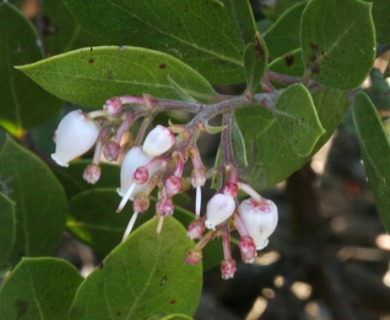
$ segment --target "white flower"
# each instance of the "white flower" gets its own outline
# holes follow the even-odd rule
[[[207,205],[207,219],[205,222],[205,226],[209,229],[215,230],[216,225],[220,224],[229,218],[233,213],[235,209],[235,202],[233,197],[229,195],[218,193],[213,196],[209,201]]]
[[[166,152],[174,145],[175,141],[175,137],[171,130],[161,125],[157,125],[153,130],[149,132],[143,144],[143,149],[144,153],[150,156],[159,156]]]
[[[124,197],[126,193],[132,185],[134,181],[133,178],[134,172],[140,167],[147,165],[153,158],[147,155],[143,152],[141,147],[132,147],[128,152],[124,158],[122,163],[120,177],[120,188],[116,190],[120,196]],[[134,189],[130,195],[129,199],[133,200],[135,196],[145,190],[148,182],[151,176],[150,174],[148,181],[143,184],[135,184]]]
[[[68,166],[68,162],[80,156],[89,150],[96,142],[99,134],[99,127],[85,114],[80,110],[76,111],[73,111],[66,115],[61,121],[56,131],[55,136],[56,148],[55,153],[51,155],[52,159],[56,161],[57,164],[67,167]]]
[[[249,234],[253,239],[255,243],[257,250],[261,250],[267,246],[269,241],[268,240],[269,236],[273,233],[277,225],[278,219],[278,211],[276,205],[270,200],[262,198],[260,202],[253,199],[252,197],[241,202],[239,209],[240,215],[244,224],[247,229]]]

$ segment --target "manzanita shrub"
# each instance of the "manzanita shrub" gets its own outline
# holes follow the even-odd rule
[[[278,183],[303,166],[330,137],[341,121],[347,109],[351,106],[367,173],[380,216],[386,229],[390,230],[390,144],[376,107],[359,87],[372,69],[375,58],[390,41],[388,22],[390,7],[388,0],[342,0],[281,1],[280,10],[265,12],[269,19],[256,21],[248,0],[142,0],[92,1],[70,0],[43,1],[32,9],[33,23],[28,19],[25,1],[5,1],[0,2],[0,124],[2,128],[0,160],[0,266],[3,277],[0,289],[0,319],[190,319],[198,305],[202,283],[202,264],[206,269],[220,264],[222,279],[232,278],[237,268],[230,247],[238,245],[243,263],[252,263],[259,251],[264,249],[277,225],[278,211],[274,202],[261,196],[259,192]],[[65,230],[105,258],[86,279],[66,260],[51,257]],[[220,143],[215,150],[213,166],[205,166],[199,137],[218,134]],[[194,208],[184,210],[187,190],[194,194]],[[238,94],[222,94],[221,87],[237,84]],[[205,188],[214,190],[207,203],[201,198]]]

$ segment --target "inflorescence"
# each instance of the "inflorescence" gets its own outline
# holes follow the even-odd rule
[[[246,101],[245,97],[222,100],[215,104],[206,107],[200,104],[179,102],[172,100],[159,100],[146,95],[142,98],[129,96],[115,97],[107,100],[102,110],[85,113],[79,110],[70,112],[61,121],[55,134],[56,149],[52,157],[59,165],[67,167],[70,161],[82,155],[95,145],[95,153],[91,164],[84,170],[83,177],[89,183],[94,184],[99,180],[101,173],[100,160],[103,156],[108,162],[117,161],[122,151],[120,143],[123,136],[138,119],[143,118],[132,148],[124,156],[121,167],[120,186],[117,191],[122,198],[116,212],[120,212],[128,202],[132,200],[133,214],[123,237],[123,241],[128,237],[138,216],[149,209],[151,192],[157,188],[156,216],[159,220],[157,228],[157,235],[161,232],[164,218],[174,214],[174,196],[193,187],[196,191],[195,219],[188,227],[188,237],[198,241],[195,246],[186,253],[185,262],[189,264],[197,264],[202,258],[202,248],[212,239],[218,237],[222,239],[224,259],[221,263],[222,278],[227,279],[232,278],[236,270],[236,264],[232,257],[230,245],[231,239],[230,232],[236,229],[240,237],[239,244],[242,260],[247,263],[253,263],[258,251],[267,247],[269,237],[276,228],[278,217],[277,208],[273,202],[260,196],[251,186],[239,179],[237,166],[233,160],[231,134],[231,125],[234,118],[233,110],[250,105],[267,105],[265,98],[261,96],[258,101]],[[223,124],[220,128],[221,136],[220,150],[221,154],[221,164],[207,171],[202,161],[200,152],[197,146],[197,139],[202,132],[210,131],[207,121],[218,114],[223,114]],[[158,113],[166,110],[182,110],[196,114],[187,125],[175,125],[170,123],[168,127],[158,125],[146,134],[153,119]],[[220,175],[221,185],[214,196],[208,201],[205,214],[201,215],[201,190],[207,179]],[[241,201],[237,197],[239,189],[250,197]],[[186,177],[184,168],[191,165],[191,175]]]

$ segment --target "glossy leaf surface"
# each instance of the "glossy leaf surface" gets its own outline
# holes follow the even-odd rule
[[[212,99],[215,94],[210,84],[197,72],[182,62],[171,56],[164,53],[135,47],[97,47],[83,49],[56,56],[30,65],[18,67],[49,92],[67,101],[88,106],[102,106],[107,99],[114,96],[126,95],[141,96],[145,93],[161,98],[180,98],[175,92],[168,78],[169,77],[188,92],[193,97],[203,101]]]
[[[235,12],[242,16],[247,10],[248,2],[241,3],[241,9],[237,12],[237,1],[229,0],[224,1],[214,0],[209,1],[187,0],[118,0],[114,1],[102,0],[97,3],[74,0],[66,0],[65,2],[78,21],[94,35],[107,44],[140,46],[165,52],[175,56],[196,69],[211,82],[216,83],[243,82],[244,78],[242,52],[247,42],[243,45],[240,38],[241,32],[237,28],[237,24],[241,25],[240,19],[232,20],[231,14]]]

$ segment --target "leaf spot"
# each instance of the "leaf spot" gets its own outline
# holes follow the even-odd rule
[[[288,54],[284,56],[284,60],[286,65],[289,67],[290,67],[294,64],[295,60],[294,55],[290,54]]]
[[[165,276],[161,279],[160,284],[161,286],[165,285],[167,281],[167,276]]]
[[[28,301],[23,299],[16,299],[15,302],[15,306],[17,309],[17,319],[21,319],[26,313],[28,309]]]
[[[171,304],[176,304],[177,301],[174,299],[173,299],[168,302]]]
[[[166,68],[168,66],[164,63],[161,63],[159,66],[160,69],[162,70]]]
[[[90,58],[88,61],[89,64],[93,64],[95,62],[94,58]],[[92,50],[92,47],[91,48]]]
[[[58,33],[58,28],[52,24],[50,18],[47,16],[43,16],[43,31],[42,29],[43,36],[53,35],[57,33]]]
[[[309,60],[309,69],[310,69],[312,73],[317,74],[320,72],[319,60],[318,53],[318,49],[319,49],[318,45],[312,44],[311,42],[310,46],[312,51],[312,53]]]
[[[257,60],[264,61],[266,57],[266,53],[264,48],[260,40],[258,35],[256,35],[256,39],[254,44],[253,44]]]

